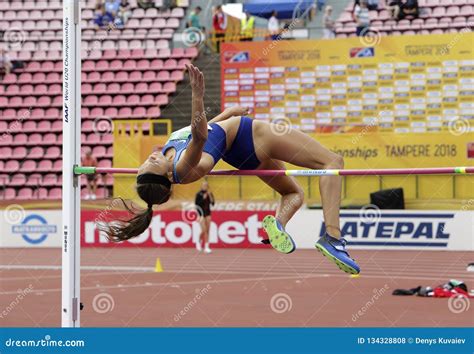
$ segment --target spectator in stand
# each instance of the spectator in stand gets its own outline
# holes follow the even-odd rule
[[[323,19],[324,31],[324,39],[331,39],[335,38],[335,23],[332,17],[332,6],[328,5],[329,6],[326,6],[324,15]]]
[[[106,13],[111,14],[109,15],[113,17],[111,18],[115,18],[118,14],[119,9],[120,5],[120,0],[106,0],[105,5],[105,9]]]
[[[224,40],[226,28],[227,28],[227,15],[223,12],[221,4],[215,8],[215,12],[212,19],[214,32],[214,36],[216,43],[217,47],[217,51],[219,54],[220,50],[220,45],[223,40]]]
[[[201,232],[198,239],[196,243],[196,248],[200,253],[203,249],[204,244],[204,253],[210,253],[212,252],[209,245],[209,232],[211,220],[211,211],[210,207],[215,204],[215,200],[213,194],[209,190],[208,182],[204,181],[202,184],[201,189],[196,195],[195,200],[195,204],[198,215],[201,228]]]
[[[6,75],[10,74],[13,68],[13,65],[7,53],[4,48],[0,48],[0,79],[3,79],[3,74],[7,74]]]
[[[86,175],[87,181],[87,189],[88,193],[84,196],[86,200],[90,199],[94,200],[96,199],[97,181],[97,175],[95,174],[88,174]],[[87,150],[84,157],[83,157],[81,162],[82,166],[86,166],[97,167],[98,163],[96,159],[92,156],[92,152],[91,150]]]
[[[245,12],[244,16],[241,20],[241,40],[244,41],[252,41],[254,36],[255,17],[250,14],[249,12]]]
[[[418,0],[394,0],[389,5],[389,10],[391,10],[392,15],[393,19],[398,20],[404,19],[408,17],[413,19],[419,17],[419,9]]]
[[[269,18],[268,25],[268,31],[270,35],[272,40],[276,40],[280,34],[280,27],[279,22],[277,18],[277,12],[275,11],[273,11],[271,17]]]
[[[378,10],[379,2],[379,0],[367,0],[367,7],[369,11]],[[358,7],[360,7],[360,0],[355,0],[354,3],[352,11],[352,15],[354,20],[356,20],[355,16],[355,12]]]
[[[177,5],[177,4],[176,0],[163,0],[163,6],[162,4],[161,10],[168,10],[176,7]]]
[[[105,27],[111,23],[113,23],[114,19],[111,15],[110,13],[106,12],[105,5],[103,4],[98,4],[96,8],[96,12],[94,20],[94,24],[98,25],[97,26],[102,28]]]
[[[140,8],[145,9],[145,10],[149,8],[153,8],[155,7],[155,3],[154,0],[137,0],[137,3]]]
[[[128,0],[121,0],[120,5],[119,3],[118,15],[116,19],[115,24],[118,26],[123,27],[130,17],[132,15],[131,6]]]
[[[322,11],[326,5],[326,0],[317,0],[316,4],[317,8],[318,11]]]
[[[355,19],[357,24],[356,31],[357,36],[364,36],[367,32],[370,26],[369,9],[368,11],[367,4],[367,0],[361,0],[360,2],[360,6],[356,8],[355,12],[354,13]]]
[[[201,13],[202,9],[200,6],[197,6],[190,14],[188,18],[186,25],[189,28],[197,28],[201,30],[202,30],[202,27],[200,21],[199,14]]]

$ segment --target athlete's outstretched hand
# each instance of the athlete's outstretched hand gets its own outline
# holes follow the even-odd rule
[[[249,113],[249,107],[246,107],[237,105],[230,108],[230,113],[231,111],[232,116],[247,116]]]
[[[198,97],[203,97],[204,95],[205,87],[204,80],[204,76],[202,72],[195,66],[191,64],[187,64],[186,67],[189,73],[193,96]]]

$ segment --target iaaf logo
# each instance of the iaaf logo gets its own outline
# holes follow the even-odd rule
[[[165,221],[161,214],[154,216],[149,228],[139,236],[126,242],[140,245],[144,243],[180,245],[196,241],[201,231],[198,221],[190,223],[182,220]],[[209,240],[211,244],[222,243],[228,245],[241,245],[245,243],[257,244],[261,244],[262,237],[258,234],[262,231],[259,215],[254,214],[241,221],[233,220],[228,220],[220,222],[211,222]],[[85,221],[84,226],[85,244],[105,244],[109,243],[104,234],[97,232],[95,221]]]
[[[454,214],[442,214],[416,213],[412,214],[400,213],[383,213],[377,209],[372,210],[376,213],[369,215],[364,215],[362,211],[358,213],[341,213],[341,232],[350,245],[360,246],[364,245],[377,246],[410,246],[433,247],[447,247],[450,234],[447,229],[447,223],[454,218]],[[323,222],[319,235],[323,235],[325,231],[325,226]]]

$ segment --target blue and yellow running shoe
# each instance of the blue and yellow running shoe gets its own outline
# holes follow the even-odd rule
[[[327,234],[323,235],[315,245],[316,249],[320,252],[326,257],[332,261],[343,271],[350,274],[360,274],[360,268],[353,258],[352,259],[346,249],[346,245],[347,241],[343,238],[337,239]]]
[[[274,216],[268,215],[263,220],[263,227],[269,238],[270,239],[261,241],[266,244],[270,243],[272,247],[278,251],[283,253],[288,254],[292,252],[296,249],[296,245],[291,237],[284,229],[278,220]]]

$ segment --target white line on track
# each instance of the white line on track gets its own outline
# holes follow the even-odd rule
[[[255,277],[247,278],[222,279],[218,280],[207,279],[191,281],[180,281],[148,282],[140,284],[136,284],[122,285],[124,284],[101,286],[95,286],[81,287],[81,291],[93,290],[98,291],[119,289],[136,288],[165,287],[175,285],[179,285],[214,284],[225,283],[248,282],[270,281],[277,280],[298,280],[316,278],[339,277],[347,278],[349,276],[347,275],[339,273],[335,274],[321,274],[299,275],[272,277],[260,277],[256,275]],[[440,277],[410,276],[400,275],[398,276],[390,276],[388,280],[406,279],[421,280],[428,280],[439,281]],[[363,274],[360,279],[362,280],[366,278],[371,279],[385,279],[387,282],[387,275],[385,274],[378,275],[372,274]],[[36,289],[31,291],[31,293],[60,292],[62,288],[48,288],[44,289]],[[0,296],[7,295],[17,294],[19,291],[7,291],[3,292],[0,292]]]

